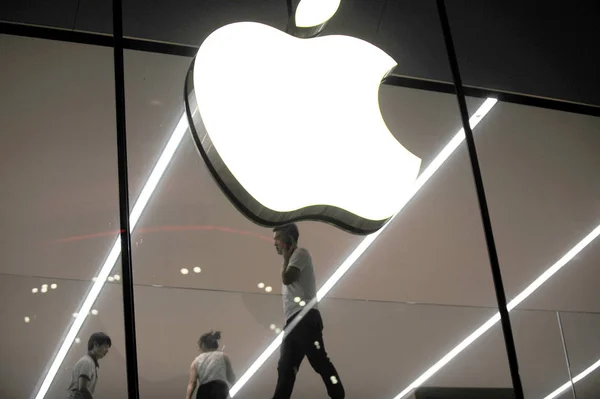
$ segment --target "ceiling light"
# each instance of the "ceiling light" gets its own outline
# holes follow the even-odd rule
[[[33,288],[32,291],[33,294],[38,293],[38,288]]]
[[[45,288],[43,285],[40,291],[42,293],[46,293],[48,291],[47,286]]]
[[[429,180],[439,169],[454,152],[465,139],[464,129],[461,128],[450,141],[419,176],[416,181],[413,188],[407,195],[399,206],[398,211],[380,230],[365,237],[325,283],[317,292],[316,301],[320,301],[332,288],[339,280],[354,264],[357,260],[370,246],[402,210],[410,200]],[[280,334],[267,348],[233,386],[230,391],[230,396],[233,398],[279,346],[283,340]],[[470,127],[474,129],[496,104],[498,100],[491,98],[487,98],[475,113],[469,120]]]
[[[93,277],[92,280],[92,282],[96,282],[97,281],[97,277]]]
[[[186,268],[182,268],[180,271],[182,275],[187,275],[189,272],[190,271]]]
[[[265,289],[266,292],[270,292],[272,291],[272,287],[270,286],[266,286]]]
[[[263,289],[265,286],[265,284],[261,282],[260,283],[259,282],[257,286],[259,289]]]
[[[271,324],[270,327],[271,330],[275,330],[276,329],[276,325],[275,324]]]
[[[78,344],[81,342],[80,338],[78,337],[76,338],[75,339],[75,343]]]
[[[54,290],[55,289],[57,289],[57,285],[58,284],[55,283],[51,284],[50,288]]]
[[[301,300],[301,298],[299,297],[295,297],[294,300],[295,303],[299,303]]]
[[[302,301],[299,302],[299,305],[303,307],[306,305],[306,302],[302,300]]]
[[[113,282],[114,280],[115,279],[111,276],[110,276],[106,279],[110,282]]]
[[[115,274],[113,278],[115,279],[113,280],[120,281],[121,277],[119,274]]]
[[[27,323],[31,322],[30,321],[30,318],[27,316],[24,317],[24,322]]]
[[[48,288],[48,284],[44,284],[40,287],[43,289],[47,289]]]
[[[595,239],[600,235],[600,224],[593,230],[562,257],[512,300],[506,305],[509,312],[521,303],[542,285],[551,277],[569,262]],[[449,352],[401,392],[393,399],[402,399],[409,393],[421,385],[430,378],[473,342],[486,332],[500,320],[500,316],[498,312],[496,314],[462,341],[462,342]]]
[[[569,381],[564,384],[560,387],[544,398],[545,399],[553,399],[557,397],[567,389],[571,387],[573,382],[573,384],[578,382],[584,378],[599,367],[600,367],[600,359],[585,370],[573,378],[572,383]]]
[[[76,318],[78,314],[77,312],[76,312],[71,315],[75,318]]]
[[[275,331],[276,335],[277,334],[281,333],[281,329],[280,328],[276,328]]]
[[[193,270],[195,273],[201,273],[201,268],[199,267],[194,267]]]
[[[188,128],[187,118],[184,113],[180,118],[169,140],[152,171],[130,213],[130,231],[133,231],[138,222],[141,215],[158,184]],[[77,334],[84,322],[90,309],[96,300],[105,283],[101,279],[94,283],[83,302],[78,315],[71,325],[54,358],[44,378],[34,399],[43,399],[48,391]],[[118,234],[113,243],[112,248],[100,269],[99,276],[106,277],[115,266],[121,251],[121,240]]]
[[[91,312],[92,315],[98,315],[98,310],[94,309],[92,309]]]

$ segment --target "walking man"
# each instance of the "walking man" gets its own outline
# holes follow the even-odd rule
[[[292,393],[297,374],[301,363],[306,355],[313,369],[321,376],[327,389],[328,394],[331,399],[344,399],[345,393],[342,383],[334,366],[327,355],[323,341],[323,322],[319,311],[315,303],[314,307],[304,316],[291,332],[287,332],[282,344],[278,368],[278,379],[273,399],[289,399]],[[316,298],[316,285],[313,264],[309,252],[304,248],[298,248],[299,229],[295,223],[273,228],[275,250],[283,257],[282,273],[283,293],[283,305],[287,328],[302,309],[304,304],[308,304]]]

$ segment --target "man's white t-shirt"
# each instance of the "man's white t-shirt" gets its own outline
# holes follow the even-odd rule
[[[300,275],[297,281],[289,285],[284,285],[282,290],[284,311],[286,322],[303,308],[298,302],[303,301],[307,304],[316,296],[316,284],[313,264],[312,259],[308,251],[304,248],[297,248],[291,256],[288,263],[288,267],[294,267],[300,270]],[[315,305],[314,310],[318,307]]]

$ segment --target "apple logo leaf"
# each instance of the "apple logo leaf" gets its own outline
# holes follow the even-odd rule
[[[335,35],[306,39],[296,37],[264,24],[239,21],[217,29],[203,42],[188,71],[185,87],[185,105],[191,132],[197,147],[211,174],[225,195],[240,212],[259,225],[273,227],[294,221],[315,220],[326,222],[352,233],[364,235],[377,231],[394,215],[417,178],[421,160],[400,144],[388,129],[380,112],[378,95],[381,82],[397,64],[390,56],[372,44],[357,38]]]

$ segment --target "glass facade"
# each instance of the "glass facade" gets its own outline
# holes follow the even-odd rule
[[[322,222],[300,222],[300,244],[309,250],[315,264],[317,287],[331,287],[318,305],[324,321],[324,342],[350,399],[393,398],[515,397],[494,282],[470,153],[466,142],[436,2],[345,0],[323,33],[355,36],[386,50],[399,64],[379,89],[379,106],[386,125],[398,141],[422,160],[415,193],[388,226],[374,236],[356,236]],[[120,251],[119,186],[111,7],[97,2],[63,2],[54,9],[35,1],[6,3],[0,6],[0,134],[3,238],[0,243],[1,341],[0,398],[66,398],[75,363],[85,354],[89,335],[100,330],[111,336],[112,346],[99,367],[95,398],[128,398],[128,378],[125,321],[134,318],[124,301]],[[280,264],[269,228],[258,226],[237,211],[217,186],[198,152],[184,116],[184,80],[198,45],[216,28],[238,21],[256,21],[284,30],[287,22],[286,1],[222,1],[163,3],[123,3],[125,110],[129,199],[132,224],[131,243],[139,397],[160,399],[184,394],[200,334],[221,330],[223,350],[229,354],[238,380],[235,398],[270,398],[276,385],[279,350],[273,345],[284,326]],[[585,82],[593,79],[585,53],[575,55],[582,70],[564,68],[535,31],[556,19],[559,11],[549,6],[534,24],[529,8],[487,6],[452,0],[447,6],[504,286],[524,397],[537,399],[596,398],[600,392],[600,360],[598,282],[599,189],[600,107]],[[303,361],[292,397],[311,398],[326,395],[320,377]],[[531,68],[547,56],[553,66],[536,77]],[[569,21],[589,9],[584,1],[564,15]],[[494,16],[514,17],[504,37]],[[483,44],[496,45],[498,67],[494,66],[494,52]],[[521,69],[507,67],[521,56]],[[551,80],[568,74],[567,83]],[[562,55],[572,51],[556,45]]]

